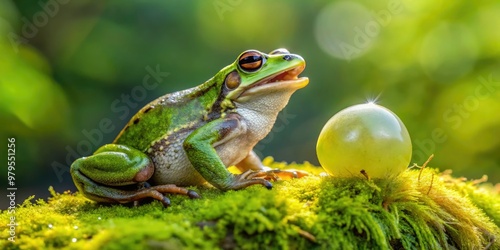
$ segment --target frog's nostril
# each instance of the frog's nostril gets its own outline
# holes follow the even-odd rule
[[[291,55],[284,55],[283,58],[284,60],[289,61],[293,59],[293,56]]]

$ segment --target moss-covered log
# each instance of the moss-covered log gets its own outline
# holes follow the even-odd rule
[[[69,248],[76,249],[137,249],[141,248],[166,249],[268,249],[500,249],[500,196],[491,185],[483,184],[479,187],[475,181],[468,182],[434,170],[413,168],[394,178],[369,180],[363,175],[347,178],[322,177],[316,175],[298,179],[275,182],[272,191],[256,186],[238,191],[222,192],[213,188],[193,188],[204,198],[195,200],[179,196],[171,196],[172,206],[166,209],[157,201],[137,207],[118,205],[102,205],[88,200],[78,193],[54,194],[48,201],[29,199],[17,208],[15,214],[17,223],[15,243],[9,241],[9,229],[6,225],[11,215],[4,211],[0,214],[0,248],[15,249]],[[291,164],[275,163],[269,157],[265,163],[273,167],[303,169],[317,173],[321,170],[308,164]]]

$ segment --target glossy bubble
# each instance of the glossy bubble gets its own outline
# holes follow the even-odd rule
[[[406,128],[400,119],[392,112],[386,108],[372,103],[366,103],[349,107],[335,114],[326,124],[323,128],[318,139],[317,146],[317,154],[319,161],[324,169],[331,175],[341,177],[361,176],[362,169],[372,178],[382,178],[401,173],[408,167],[411,158],[412,146],[410,137]]]

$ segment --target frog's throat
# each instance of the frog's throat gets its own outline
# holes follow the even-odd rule
[[[256,97],[256,96],[272,94],[272,93],[281,92],[295,91],[299,89],[303,88],[308,85],[309,81],[308,77],[301,77],[301,78],[289,80],[273,82],[257,86],[251,87],[253,88],[248,89],[239,96],[236,101],[240,103],[247,102]]]

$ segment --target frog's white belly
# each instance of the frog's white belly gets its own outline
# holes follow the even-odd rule
[[[152,146],[153,150],[149,155],[155,165],[155,172],[151,179],[151,184],[155,185],[168,184],[173,184],[181,186],[192,186],[201,185],[207,182],[192,165],[187,156],[183,148],[183,143],[192,131],[186,131],[167,138],[158,142]],[[255,144],[248,141],[242,141],[247,139],[246,134],[242,134],[223,143],[215,146],[216,151],[223,162],[225,166],[231,166],[238,163],[244,159],[252,149]]]
[[[152,147],[152,152],[149,154],[155,166],[155,172],[151,179],[152,185],[173,184],[181,186],[199,185],[206,182],[204,179],[191,164],[183,148],[183,142],[185,139],[192,131],[186,131],[186,132],[168,136],[157,142]]]

